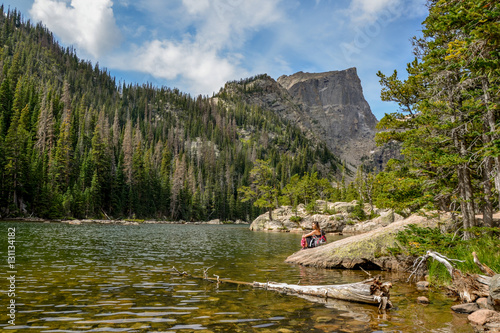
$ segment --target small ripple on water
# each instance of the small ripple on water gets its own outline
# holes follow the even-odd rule
[[[197,324],[192,324],[190,325],[176,325],[170,329],[173,330],[184,330],[188,329],[195,330],[204,330],[208,328],[201,326],[203,325]]]
[[[47,322],[60,321],[77,321],[82,320],[85,318],[69,317],[43,317],[39,319]]]
[[[220,323],[243,323],[247,322],[262,321],[262,319],[250,318],[248,319],[227,319],[219,320]]]
[[[95,317],[100,317],[124,315],[129,315],[133,316],[146,317],[150,316],[153,317],[160,316],[181,315],[188,315],[192,313],[190,312],[146,312],[138,313],[127,311],[123,311],[125,312],[116,312],[110,313],[96,314]]]
[[[117,324],[132,323],[149,322],[160,323],[173,322],[177,321],[176,319],[162,318],[156,318],[153,317],[149,318],[124,318],[105,320],[91,320],[77,321],[74,323],[79,324]]]
[[[255,328],[264,328],[276,325],[275,323],[267,323],[265,324],[255,325],[251,327]]]

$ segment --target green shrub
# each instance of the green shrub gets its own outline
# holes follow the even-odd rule
[[[142,219],[137,219],[133,218],[131,219],[124,219],[124,221],[129,222],[133,222],[142,223],[146,220]]]
[[[302,221],[304,219],[300,216],[292,216],[291,218],[290,216],[290,221],[298,223]]]
[[[308,203],[306,207],[306,212],[311,215],[314,214],[318,213],[318,208],[315,201],[311,201],[313,202]]]
[[[323,208],[323,214],[329,215],[333,215],[337,214],[337,212],[334,208],[330,209],[326,208]]]
[[[362,203],[358,203],[353,209],[351,213],[348,215],[352,218],[355,218],[359,220],[359,221],[363,221],[367,220],[367,216],[363,208],[363,204]]]

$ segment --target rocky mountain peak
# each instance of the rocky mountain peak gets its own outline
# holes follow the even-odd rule
[[[364,97],[360,79],[357,74],[356,68],[350,68],[345,70],[320,73],[309,73],[299,72],[289,76],[281,76],[277,81],[294,99],[298,103],[302,104],[304,112],[311,118],[312,130],[317,133],[321,133],[321,136],[331,150],[349,163],[355,166],[359,165],[363,156],[368,156],[375,148],[374,138],[377,121]]]
[[[380,170],[384,162],[393,157],[393,149],[377,148],[374,140],[377,121],[364,97],[361,82],[357,74],[356,68],[350,68],[345,70],[316,73],[299,72],[291,75],[284,75],[275,80],[267,75],[260,75],[243,81],[226,84],[225,91],[230,94],[238,94],[247,104],[254,104],[273,111],[298,126],[311,138],[325,142],[330,150],[341,159],[346,161],[350,170],[355,171],[356,167],[361,164],[362,160],[368,159],[372,165]]]

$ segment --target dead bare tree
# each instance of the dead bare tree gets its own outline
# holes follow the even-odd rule
[[[461,260],[451,259],[437,252],[431,251],[427,251],[426,255],[418,258],[415,262],[414,269],[409,278],[409,281],[413,276],[417,276],[429,258],[432,258],[444,265],[452,278],[453,286],[451,290],[457,294],[463,303],[470,303],[475,301],[481,297],[488,297],[489,293],[489,286],[491,278],[495,273],[490,268],[485,265],[480,263],[475,253],[472,253],[475,259],[474,261],[485,275],[463,273],[454,267],[454,262]]]

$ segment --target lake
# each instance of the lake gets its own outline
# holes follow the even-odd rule
[[[1,288],[0,327],[11,332],[282,332],[473,332],[464,315],[453,314],[449,307],[455,303],[440,292],[419,292],[400,275],[383,272],[372,272],[383,275],[384,280],[393,282],[391,301],[398,307],[381,315],[375,306],[334,300],[308,299],[247,286],[224,283],[218,285],[204,280],[176,275],[172,267],[196,276],[202,276],[205,269],[210,268],[207,275],[248,282],[267,281],[306,284],[339,284],[362,281],[368,277],[363,271],[329,270],[304,267],[283,263],[287,256],[300,249],[300,234],[251,232],[247,226],[229,225],[151,224],[137,225],[109,225],[93,224],[71,225],[55,223],[1,222],[0,252],[4,269],[0,270]],[[15,326],[8,324],[9,280],[10,275],[15,275]],[[8,265],[8,228],[15,228],[15,264],[11,269]],[[422,295],[430,299],[431,305],[416,304],[416,298]],[[15,274],[9,273],[14,268]]]

